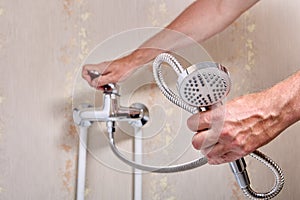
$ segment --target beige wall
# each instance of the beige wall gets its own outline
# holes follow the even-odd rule
[[[151,26],[164,26],[192,1],[150,0],[120,1],[114,0],[106,1],[70,0],[44,1],[22,0],[6,1],[1,0],[0,5],[0,114],[0,199],[74,199],[75,195],[77,146],[78,140],[77,131],[72,121],[72,100],[75,105],[82,101],[93,102],[95,93],[78,76],[79,67],[90,51],[100,42],[113,35],[133,28]],[[262,1],[221,34],[216,36],[204,44],[210,55],[217,61],[229,66],[234,84],[229,98],[264,89],[287,77],[294,72],[300,69],[299,64],[300,40],[298,36],[300,24],[299,2],[295,0]],[[143,199],[244,199],[227,165],[220,166],[208,166],[188,172],[173,174],[144,174],[143,179]],[[132,174],[113,169],[112,166],[120,166],[127,171],[126,166],[114,157],[108,147],[102,127],[94,125],[90,133],[89,143],[90,151],[87,166],[87,184],[86,195],[87,199],[132,199]],[[285,173],[286,183],[284,189],[276,199],[297,199],[300,194],[297,178],[300,176],[298,168],[300,161],[297,150],[300,140],[298,133],[299,123],[287,129],[280,137],[261,149],[279,163]],[[156,105],[165,105],[165,123],[159,132],[165,135],[144,143],[145,151],[150,150],[157,144],[169,142],[178,122],[174,117],[180,110],[167,109],[168,104],[153,85],[147,85],[134,91],[133,99],[141,102],[152,108],[155,117],[161,109]],[[251,159],[247,159],[251,178],[258,189],[270,186],[272,182],[272,176],[262,167]],[[132,138],[120,132],[119,145],[126,151],[132,151]],[[196,152],[191,148],[183,156],[182,161],[196,156]],[[133,79],[126,84],[135,85],[138,79]],[[154,120],[148,131],[156,128]],[[182,114],[180,123],[184,124],[185,114]],[[167,158],[169,151],[161,154]],[[151,72],[140,72],[144,76]],[[100,98],[102,94],[95,95]]]

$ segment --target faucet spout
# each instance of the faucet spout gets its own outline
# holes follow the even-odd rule
[[[104,95],[103,100],[103,107],[101,108],[96,108],[91,105],[88,105],[84,104],[84,106],[80,105],[79,108],[75,108],[73,111],[73,118],[75,123],[80,126],[87,121],[92,122],[98,121],[102,121],[104,122],[108,120],[110,113],[110,103],[111,99],[109,95]]]

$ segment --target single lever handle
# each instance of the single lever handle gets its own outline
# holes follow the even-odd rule
[[[102,88],[104,93],[111,93],[118,94],[118,89],[116,85],[117,84],[112,83],[108,83],[110,84],[107,84],[101,87]],[[101,73],[95,70],[90,70],[89,69],[88,74],[91,78],[91,80],[92,80],[99,77],[101,74]]]
[[[99,76],[102,74],[95,70],[90,70],[89,69],[88,74],[91,78],[91,80],[92,80],[99,77]]]

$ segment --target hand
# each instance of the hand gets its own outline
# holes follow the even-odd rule
[[[227,103],[226,105],[218,107],[208,111],[199,113],[194,115],[189,118],[187,123],[189,128],[196,133],[193,138],[192,143],[195,148],[203,151],[202,152],[208,159],[209,164],[219,164],[233,161],[246,155],[252,152],[256,149],[266,144],[276,137],[280,133],[290,125],[283,119],[286,119],[281,112],[281,105],[277,99],[280,99],[279,96],[275,96],[269,91],[265,91],[240,97]]]
[[[97,64],[88,64],[83,66],[82,75],[82,76],[89,84],[89,85],[98,89],[101,89],[101,87],[109,83],[115,83],[119,81],[121,81],[127,78],[131,73],[134,69],[138,67],[129,56],[126,56],[119,59],[112,61],[108,61]],[[89,70],[94,70],[100,73],[101,74],[98,78],[92,79],[88,73]]]

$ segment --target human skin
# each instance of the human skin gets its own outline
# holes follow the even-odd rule
[[[285,130],[287,127],[300,120],[299,102],[300,90],[300,70],[299,72],[271,88],[264,91],[239,97],[229,102],[225,105],[191,116],[187,123],[189,128],[196,133],[192,141],[194,147],[201,150],[207,157],[210,164],[219,164],[233,161],[248,154],[258,148],[268,143]],[[172,22],[165,29],[182,33],[187,36],[200,43],[225,29],[230,24],[258,1],[254,0],[197,0],[186,9]],[[148,40],[137,49],[127,56],[112,61],[108,61],[97,64],[89,64],[84,66],[82,72],[83,78],[93,87],[100,89],[104,85],[108,83],[114,83],[121,81],[129,76],[131,72],[155,58],[160,53],[177,49],[188,44],[184,39],[178,38],[178,34],[170,34],[170,31],[162,31]],[[92,80],[88,73],[89,70],[95,70],[101,73],[100,77]],[[288,91],[283,96],[281,91]]]
[[[186,40],[178,34],[172,34],[172,31],[180,33],[200,43],[220,32],[228,26],[244,12],[256,3],[259,0],[198,0],[193,3],[187,8],[173,21],[163,30],[145,42],[137,49],[127,56],[115,60],[102,62],[97,64],[88,64],[83,67],[82,76],[92,87],[99,88],[104,85],[110,83],[115,83],[123,80],[129,76],[136,69],[152,60],[159,54],[165,51],[170,51],[189,44]],[[89,70],[95,70],[101,73],[101,76],[92,80],[88,73]]]
[[[192,140],[193,148],[201,149],[202,153],[207,156],[209,164],[218,164],[233,161],[250,153],[256,149],[268,143],[281,133],[289,126],[300,120],[300,71],[292,76],[270,88],[264,91],[239,97],[231,101],[224,105],[205,112],[199,113],[192,116],[188,119],[187,124],[191,130],[196,132]]]

